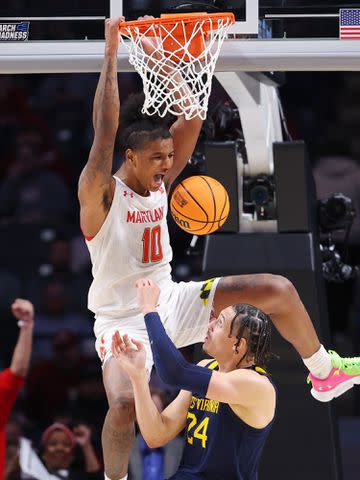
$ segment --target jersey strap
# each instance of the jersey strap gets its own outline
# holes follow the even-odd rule
[[[269,373],[265,370],[262,368],[258,366],[255,366],[254,370],[261,375],[269,376]]]
[[[207,368],[211,370],[214,370],[218,368],[218,361],[214,359],[213,358],[210,362],[205,365],[205,368]],[[262,368],[258,366],[250,367],[253,369],[259,374],[269,376],[269,373],[265,370]]]
[[[213,359],[210,361],[205,366],[205,368],[207,368],[211,370],[214,370],[218,368],[218,361]]]

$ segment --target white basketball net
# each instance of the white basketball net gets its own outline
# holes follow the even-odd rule
[[[230,17],[213,19],[209,16],[191,22],[191,29],[186,29],[184,20],[175,20],[172,25],[158,23],[143,27],[142,31],[137,27],[128,28],[121,40],[129,52],[129,61],[142,78],[145,96],[145,100],[142,112],[150,115],[157,114],[164,117],[168,112],[175,115],[184,115],[187,120],[197,116],[204,120],[206,116],[211,88],[211,83],[217,59],[222,45],[232,21]],[[203,50],[199,55],[192,53],[191,46],[194,39],[198,34]],[[181,29],[183,38],[179,40],[174,34],[179,32],[179,25]],[[171,50],[165,48],[168,42],[172,43]],[[209,33],[204,32],[204,26],[208,27]]]

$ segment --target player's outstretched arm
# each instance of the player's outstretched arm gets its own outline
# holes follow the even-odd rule
[[[168,385],[192,392],[220,402],[251,408],[261,405],[275,395],[274,388],[268,380],[252,371],[239,369],[229,372],[220,372],[211,370],[201,365],[195,365],[185,360],[166,333],[158,313],[153,311],[145,314],[145,321],[151,345],[156,370],[160,378]]]
[[[200,133],[203,122],[199,117],[195,117],[189,120],[186,120],[184,115],[180,115],[173,124],[170,129],[174,145],[174,158],[173,165],[165,177],[164,181],[168,191],[170,190],[171,185],[178,175],[180,174],[187,164],[193,153]],[[183,79],[180,73],[176,72],[172,77],[174,83],[181,86],[178,90],[177,95],[182,97],[182,101],[190,104],[198,100],[194,97],[193,97],[189,87]]]
[[[189,120],[186,120],[184,115],[180,115],[170,129],[172,135],[174,146],[174,160],[172,168],[169,171],[164,181],[169,191],[172,183],[185,167],[191,157],[196,146],[203,122],[199,117],[195,117]],[[188,84],[184,80],[180,72],[175,72],[172,76],[173,83],[178,87],[175,96],[181,97],[182,103],[188,103],[190,107],[191,105],[198,101],[197,97],[193,95]]]
[[[180,116],[171,127],[170,130],[172,135],[174,146],[174,160],[173,165],[165,177],[164,181],[168,191],[176,177],[180,174],[187,164],[193,153],[202,127],[202,120],[198,117],[186,121],[184,116]]]
[[[160,413],[152,399],[148,381],[148,373],[145,367],[146,353],[142,343],[132,339],[130,340],[128,336],[121,337],[118,331],[113,335],[112,346],[112,352],[122,370],[128,375],[132,383],[134,393],[136,413],[137,420],[143,437],[150,448],[157,448],[166,444],[178,435],[185,426],[187,412],[191,399],[191,394],[188,392],[181,392],[177,397],[164,411]]]
[[[214,400],[226,403],[240,405],[247,407],[254,406],[266,396],[274,396],[274,390],[270,382],[251,371],[245,370],[236,370],[226,373],[210,370],[200,365],[194,365],[186,361],[168,336],[164,328],[156,309],[160,291],[157,285],[149,279],[141,279],[136,282],[139,306],[145,317],[145,322],[151,345],[155,366],[158,374],[163,381],[169,385],[193,392]]]
[[[164,182],[169,192],[172,183],[185,167],[192,155],[200,133],[203,121],[199,117],[195,117],[190,120],[186,120],[184,116],[179,116],[170,129],[174,144],[174,160],[173,165],[165,177]],[[184,80],[180,72],[175,68],[173,61],[168,64],[165,63],[162,67],[162,71],[157,72],[167,77],[172,90],[175,85],[176,87],[174,94],[175,100],[181,99],[181,103],[191,105],[198,101],[195,95],[192,93],[190,88]],[[147,38],[142,41],[143,47],[148,56],[156,55],[156,39],[151,39]],[[176,104],[172,107],[178,111]],[[152,17],[143,17],[147,19]]]
[[[119,43],[119,30],[118,26],[124,17],[105,19],[105,56],[95,96],[93,108],[93,123],[95,135],[88,161],[80,176],[78,190],[78,194],[81,210],[81,228],[87,236],[95,236],[102,224],[111,205],[114,187],[112,179],[112,164],[114,147],[118,125],[120,106],[117,76],[117,55]]]
[[[145,322],[150,340],[154,361],[158,375],[166,383],[188,391],[203,395],[206,394],[211,377],[212,371],[206,368],[199,367],[188,362],[185,359],[176,348],[166,332],[158,314],[156,311],[156,307],[160,293],[159,287],[151,280],[147,278],[145,279],[139,279],[135,284],[137,290],[137,294],[139,307],[144,315]]]

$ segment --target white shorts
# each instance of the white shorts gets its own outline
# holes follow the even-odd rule
[[[207,332],[215,291],[220,278],[214,278],[205,281],[197,282],[171,282],[170,292],[165,302],[160,303],[158,311],[167,333],[178,348],[204,341]],[[102,316],[97,316],[95,321],[94,328],[96,339],[95,348],[103,364],[112,356],[111,347],[112,337],[117,329],[121,335],[128,334],[130,338],[134,338],[141,341],[145,347],[147,355],[146,367],[150,373],[153,363],[153,359],[149,340],[144,320],[142,313],[118,319]]]

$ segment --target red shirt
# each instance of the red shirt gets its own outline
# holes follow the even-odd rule
[[[24,383],[24,378],[16,375],[8,368],[1,372],[0,373],[0,480],[3,480],[4,475],[5,457],[6,444],[5,441],[5,427],[9,416],[19,391]]]

